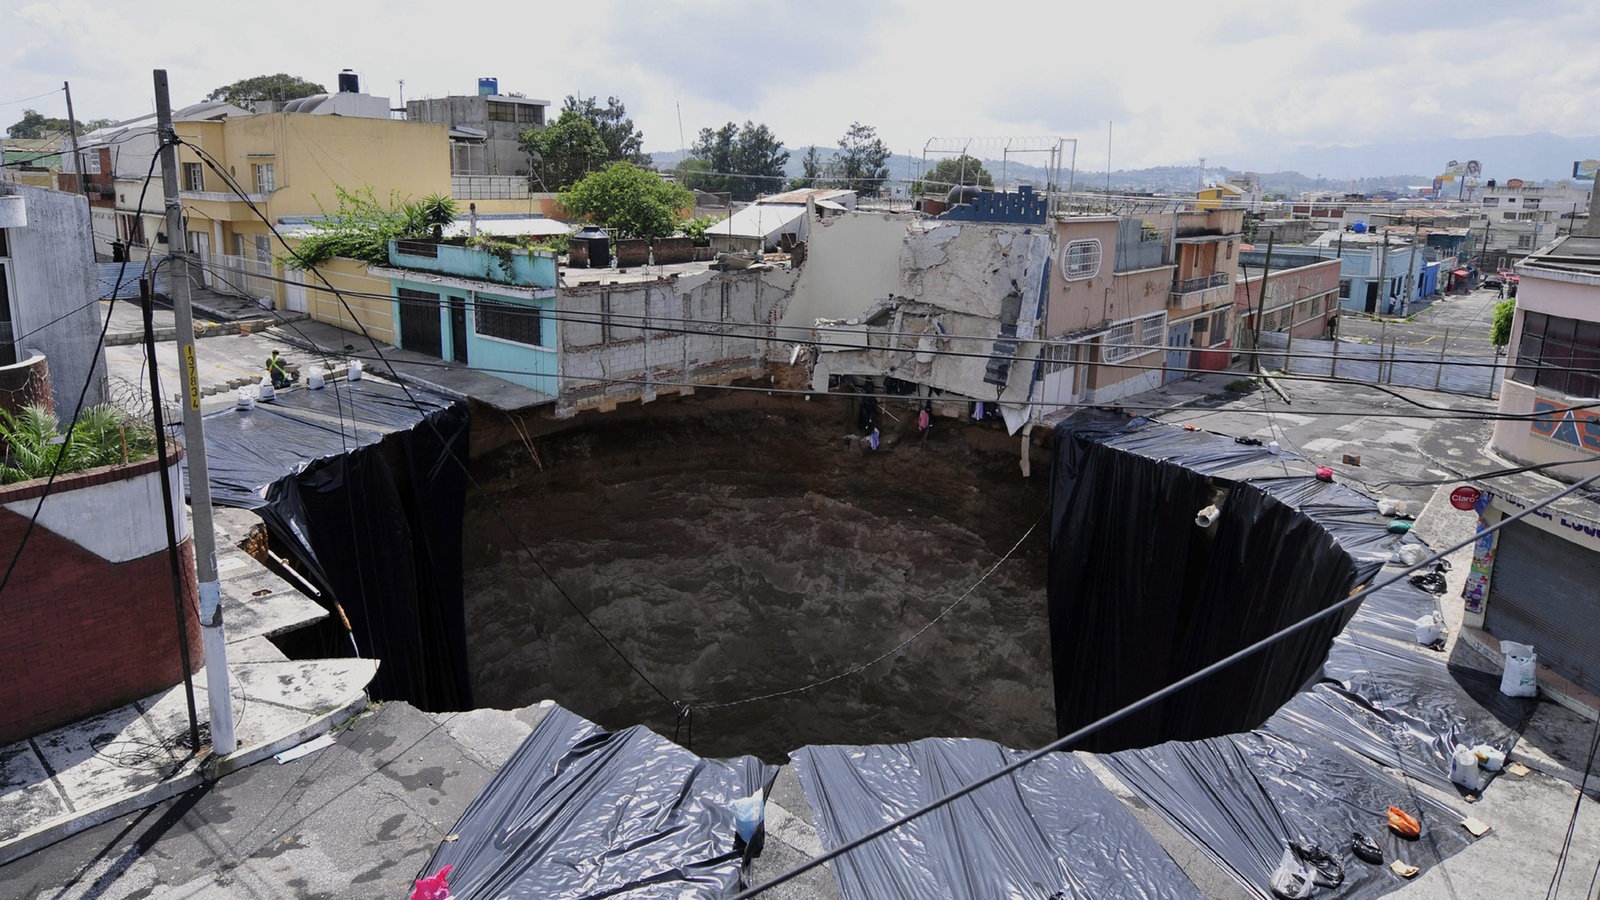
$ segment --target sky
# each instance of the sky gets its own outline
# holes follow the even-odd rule
[[[406,0],[283,0],[230,16],[227,4],[181,0],[5,0],[0,15],[0,128],[19,120],[25,107],[64,117],[63,82],[70,82],[77,117],[123,119],[153,111],[152,69],[167,68],[178,108],[240,78],[284,71],[334,88],[341,68],[358,72],[364,91],[398,100],[475,93],[479,76],[497,76],[501,90],[559,103],[568,95],[621,98],[651,151],[676,151],[706,127],[763,122],[791,149],[834,145],[854,121],[872,126],[896,154],[964,147],[991,159],[1005,146],[1045,146],[1052,138],[1075,139],[1078,169],[1130,168],[1193,164],[1274,171],[1301,145],[1342,145],[1544,132],[1573,137],[1600,133],[1600,21],[1582,0],[1403,0],[1339,0],[1335,3],[1180,0],[980,4],[947,2],[699,0],[694,3],[594,0],[584,3],[460,4]]]

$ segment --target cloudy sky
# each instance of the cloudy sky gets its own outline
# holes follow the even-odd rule
[[[1014,137],[1056,136],[1079,139],[1079,169],[1098,170],[1106,164],[1108,123],[1113,121],[1111,155],[1116,168],[1176,164],[1274,170],[1294,146],[1549,132],[1573,137],[1600,133],[1600,22],[1584,0],[1452,0],[1340,0],[1336,3],[1179,0],[1032,3],[702,0],[692,3],[599,0],[571,3],[470,4],[400,0],[285,0],[229,15],[227,4],[181,0],[8,0],[0,6],[0,128],[29,108],[63,117],[62,81],[70,81],[77,116],[123,118],[152,111],[151,69],[168,68],[176,105],[197,101],[212,89],[244,77],[283,71],[334,87],[340,68],[355,69],[368,93],[409,98],[475,92],[478,76],[498,76],[501,90],[558,102],[570,94],[620,97],[654,151],[676,150],[704,127],[749,120],[767,124],[790,148],[833,144],[853,121],[873,125],[896,153],[919,155],[930,139],[980,138],[997,146]]]

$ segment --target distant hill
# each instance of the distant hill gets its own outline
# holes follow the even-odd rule
[[[1266,171],[1247,160],[1229,161],[1233,166],[1208,166],[1202,176],[1198,166],[1164,166],[1141,169],[1118,169],[1109,173],[1112,191],[1160,192],[1192,192],[1199,184],[1254,170],[1261,175],[1265,192],[1293,196],[1312,190],[1367,192],[1429,185],[1450,161],[1480,160],[1484,179],[1520,178],[1532,182],[1570,179],[1573,161],[1600,157],[1600,137],[1566,137],[1545,133],[1469,139],[1441,138],[1346,147],[1303,145],[1272,156],[1280,171]],[[921,158],[895,154],[888,162],[892,186],[904,191],[925,165]],[[1026,180],[1043,187],[1050,174],[1040,167],[1014,161],[1005,166],[1006,181]],[[1079,169],[1070,180],[1078,189],[1099,190],[1106,188],[1106,172]],[[682,156],[682,151],[653,153],[657,168],[669,171]],[[798,178],[804,145],[792,148],[786,174]],[[1002,177],[1002,161],[986,160],[985,165],[998,182]],[[824,160],[831,159],[837,148],[818,146]],[[1062,172],[1061,179],[1066,183],[1070,173]]]
[[[1347,147],[1303,145],[1273,158],[1279,165],[1308,173],[1320,173],[1327,179],[1350,179],[1382,173],[1419,172],[1431,177],[1440,173],[1448,161],[1480,160],[1484,177],[1502,180],[1513,178],[1535,181],[1570,178],[1573,161],[1600,157],[1600,137],[1566,137],[1545,133],[1468,139],[1442,138]]]

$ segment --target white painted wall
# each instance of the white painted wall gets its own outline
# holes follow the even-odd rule
[[[899,290],[899,256],[911,219],[890,213],[860,212],[826,218],[811,228],[806,257],[787,309],[783,315],[782,324],[810,328],[818,318],[843,319],[857,316],[875,301]]]
[[[88,203],[84,196],[9,182],[0,182],[0,195],[21,195],[27,208],[27,226],[8,229],[14,325],[22,349],[38,349],[47,355],[55,411],[64,424],[75,417],[79,395],[88,381],[85,405],[94,406],[106,398],[105,356],[99,344],[101,313],[96,298]]]
[[[799,273],[789,269],[750,269],[676,276],[656,280],[563,288],[558,301],[562,317],[558,416],[568,417],[585,408],[609,408],[621,402],[654,400],[658,393],[690,393],[697,384],[721,384],[762,374],[766,357],[788,353],[775,354],[775,323],[791,296]],[[608,329],[598,321],[609,312],[612,321]],[[725,315],[722,286],[729,289]],[[653,327],[643,328],[645,317]]]
[[[112,563],[120,563],[142,558],[165,549],[167,545],[160,472],[152,471],[139,477],[78,490],[54,491],[47,495],[39,512],[38,525]],[[170,468],[171,491],[167,502],[175,512],[178,541],[188,536],[187,511],[181,495],[182,476],[175,462]],[[40,500],[34,498],[5,504],[6,508],[20,516],[31,517]]]

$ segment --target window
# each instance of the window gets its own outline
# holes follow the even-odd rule
[[[1518,235],[1518,249],[1532,249],[1533,238],[1531,235]]]
[[[1541,203],[1540,199],[1533,198],[1523,200],[1522,208],[1526,210],[1536,209],[1540,208]]]
[[[1165,313],[1161,313],[1156,315],[1147,317],[1141,320],[1141,326],[1140,343],[1148,347],[1158,346],[1164,343],[1165,332],[1166,328]]]
[[[539,104],[523,104],[492,101],[487,104],[487,119],[492,122],[504,122],[528,125],[543,125],[543,106]]]
[[[1515,380],[1538,387],[1545,387],[1560,391],[1570,396],[1593,397],[1600,396],[1600,323],[1529,312],[1525,316],[1516,354],[1516,366],[1511,377]]]
[[[1499,197],[1484,197],[1481,204],[1486,207],[1493,207],[1499,205]]]
[[[183,162],[182,168],[183,191],[205,191],[203,164],[196,162]]]
[[[8,271],[8,251],[6,243],[6,229],[0,229],[0,365],[12,365],[17,361],[12,313],[9,300]]]
[[[275,164],[269,163],[252,164],[256,193],[269,194],[276,190],[275,173]]]
[[[1513,221],[1517,219],[1517,213],[1509,211],[1502,213],[1503,220],[1511,220]]]
[[[1227,311],[1221,311],[1216,313],[1212,316],[1210,330],[1212,343],[1219,343],[1226,340],[1228,325],[1228,315]]]
[[[1107,332],[1102,342],[1102,358],[1104,362],[1113,363],[1143,355],[1162,345],[1166,326],[1166,318],[1164,312],[1114,326]],[[1134,344],[1137,337],[1139,344]]]
[[[1119,362],[1136,354],[1132,347],[1134,331],[1134,327],[1131,322],[1114,326],[1108,331],[1102,341],[1102,356],[1104,361],[1108,363]]]
[[[1080,239],[1068,242],[1061,252],[1061,264],[1063,276],[1066,280],[1081,280],[1093,278],[1097,275],[1101,260],[1101,247],[1099,239]]]
[[[1351,296],[1351,282],[1343,279],[1340,281],[1338,294],[1340,298],[1346,299]]]
[[[476,302],[474,316],[474,329],[479,336],[496,338],[532,346],[541,346],[541,310],[537,307],[490,300],[479,297]]]
[[[130,246],[146,246],[143,217],[138,215],[120,215],[122,239]]]

